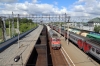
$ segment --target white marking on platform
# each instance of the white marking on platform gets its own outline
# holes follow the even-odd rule
[[[62,48],[70,60],[72,62],[73,66],[75,66],[75,65],[69,56],[66,52],[63,47]]]
[[[69,66],[71,66],[71,65],[65,55],[63,51],[62,52],[62,48],[61,51],[65,58],[68,63]]]

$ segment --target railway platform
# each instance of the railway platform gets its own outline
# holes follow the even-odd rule
[[[87,55],[75,46],[70,42],[69,43],[67,46],[67,41],[65,41],[64,37],[61,37],[62,49],[65,53],[65,55],[66,55],[68,60],[70,61],[70,65],[73,66],[100,66],[98,63],[93,60]]]
[[[43,28],[42,24],[41,26],[40,24],[39,27],[30,33],[20,40],[19,39],[20,48],[18,48],[18,42],[17,42],[13,44],[8,48],[2,52],[0,54],[0,66],[25,66],[25,64],[26,64],[31,53],[34,47],[34,45],[35,45],[38,38]],[[16,56],[20,56],[20,60],[17,62],[14,61],[14,59]]]

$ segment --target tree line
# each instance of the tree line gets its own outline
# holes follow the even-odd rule
[[[32,19],[24,18],[20,18],[16,19],[18,18],[15,18],[11,19],[13,18],[7,19],[5,19],[5,26],[4,28],[4,23],[1,17],[0,18],[0,29],[1,27],[0,32],[1,30],[0,35],[0,39],[2,37],[4,42],[5,39],[5,35],[4,34],[6,33],[6,35],[9,35],[7,33],[9,33],[8,31],[10,31],[7,29],[11,29],[10,30],[11,34],[10,34],[12,37],[12,28],[11,30],[12,26],[12,20],[14,23],[14,29],[18,29],[17,28],[17,21],[19,21],[19,29],[20,33],[26,32],[27,31],[35,27],[36,26],[34,22],[33,23]],[[15,32],[14,36],[18,35],[18,33],[16,33],[16,30],[14,30],[14,34]],[[10,28],[9,27],[10,25]]]

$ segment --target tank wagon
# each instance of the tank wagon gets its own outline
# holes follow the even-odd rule
[[[96,39],[98,41],[100,41],[100,33],[90,32],[91,33],[87,34],[86,38],[87,36],[87,38]]]
[[[52,49],[60,49],[61,48],[61,44],[59,36],[51,29],[50,31],[49,29],[49,39]]]

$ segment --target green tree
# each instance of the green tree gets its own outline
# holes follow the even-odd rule
[[[28,19],[26,18],[22,18],[20,22],[23,23],[27,23],[28,21]]]
[[[94,31],[98,33],[100,32],[100,26],[95,25],[97,26],[94,27]]]
[[[32,23],[32,20],[30,19],[27,21],[30,23]]]
[[[9,23],[6,19],[5,25],[6,23],[6,28],[9,28]]]

